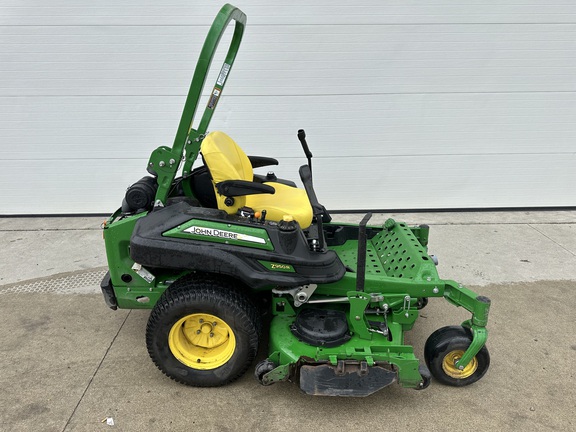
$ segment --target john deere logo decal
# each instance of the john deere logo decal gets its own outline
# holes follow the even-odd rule
[[[208,228],[195,226],[192,226],[184,230],[184,232],[197,235],[220,238],[233,240],[250,242],[254,243],[265,244],[266,240],[262,238],[257,237],[244,234],[221,230],[212,228]]]

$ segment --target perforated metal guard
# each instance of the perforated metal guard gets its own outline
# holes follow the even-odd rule
[[[344,247],[334,247],[343,263],[351,268],[355,271],[357,271],[357,240],[349,240]],[[367,245],[366,268],[366,274],[377,274],[385,276],[385,272],[380,260],[372,244],[368,241]]]
[[[392,277],[414,279],[420,276],[424,267],[428,270],[426,276],[438,277],[431,260],[426,251],[412,232],[404,223],[397,223],[392,230],[383,230],[376,235],[371,241],[377,256],[380,260],[387,275]],[[369,254],[372,259],[376,259]]]
[[[412,231],[405,223],[396,223],[391,230],[383,229],[367,242],[366,275],[374,278],[387,277],[426,281],[433,281],[439,279],[434,263],[428,255],[426,250],[421,244]],[[333,247],[344,264],[356,271],[357,257],[357,240],[348,240],[345,244]]]
[[[91,294],[100,292],[100,283],[106,272],[105,269],[90,270],[56,275],[44,278],[34,279],[6,285],[0,286],[0,294],[18,294],[41,293],[72,294]]]

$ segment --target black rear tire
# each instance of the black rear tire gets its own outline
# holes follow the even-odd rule
[[[433,377],[440,382],[447,385],[460,387],[469,385],[477,381],[483,377],[489,368],[490,362],[490,357],[487,347],[483,346],[470,363],[462,371],[457,369],[454,364],[472,343],[472,334],[470,329],[459,326],[448,326],[436,330],[428,339],[425,345],[424,354],[426,363]]]
[[[259,312],[246,293],[235,286],[232,280],[219,277],[192,274],[183,277],[175,282],[163,293],[150,314],[146,331],[146,341],[149,354],[156,365],[165,375],[178,382],[188,385],[200,387],[222,386],[231,382],[243,375],[256,356],[261,325]]]

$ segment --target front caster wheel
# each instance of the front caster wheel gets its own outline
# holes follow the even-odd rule
[[[193,386],[204,387],[220,386],[236,380],[245,372],[255,357],[258,348],[259,316],[256,308],[245,294],[234,287],[230,281],[224,279],[186,276],[172,284],[158,301],[151,313],[146,330],[146,338],[149,355],[160,370],[169,377],[181,383]]]
[[[255,377],[261,385],[269,385],[271,384],[266,384],[263,382],[263,378],[265,374],[271,371],[276,368],[276,365],[272,362],[267,359],[260,361],[256,366],[255,371],[254,373]]]
[[[453,386],[464,386],[472,384],[482,378],[489,368],[490,358],[488,350],[485,345],[468,364],[464,369],[460,370],[455,364],[463,355],[472,342],[472,335],[469,329],[459,326],[448,326],[436,330],[428,339],[425,345],[424,355],[426,363],[431,373],[435,379],[445,384]]]
[[[423,365],[419,365],[419,372],[422,378],[422,380],[419,385],[414,389],[419,390],[423,390],[429,387],[429,386],[431,382],[431,374],[427,367]]]

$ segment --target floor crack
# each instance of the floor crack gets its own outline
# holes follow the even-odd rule
[[[130,309],[123,321],[113,339],[106,350],[106,351],[90,379],[80,398],[62,430],[64,432],[70,423],[86,393],[89,388],[107,356],[111,348],[125,324],[132,311]]]
[[[575,253],[546,234],[532,225],[533,224],[528,224],[530,227],[545,237],[569,253],[574,256],[576,256],[576,253]]]

